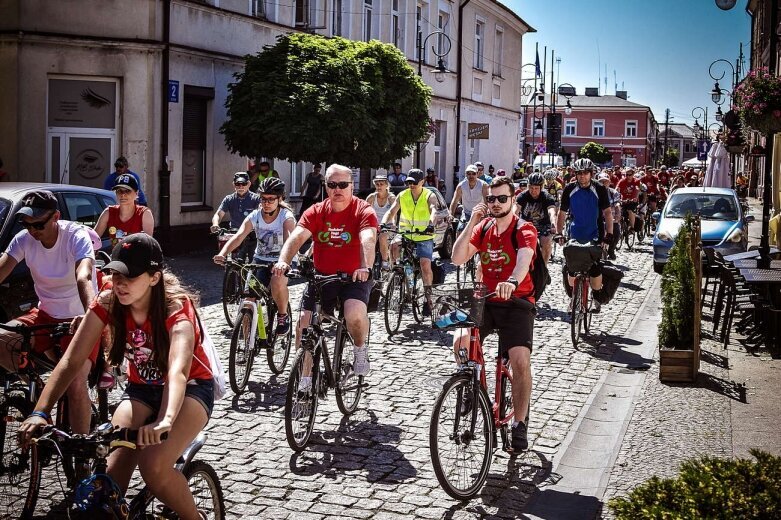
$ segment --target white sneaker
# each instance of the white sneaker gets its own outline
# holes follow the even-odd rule
[[[356,376],[367,376],[370,371],[370,363],[368,357],[368,352],[367,347],[354,347],[353,352],[354,356],[353,371]]]
[[[298,388],[299,393],[306,394],[310,392],[312,387],[312,376],[302,376],[299,381]]]

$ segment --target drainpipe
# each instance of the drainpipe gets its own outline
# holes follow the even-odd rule
[[[171,0],[163,0],[163,30],[162,39],[163,47],[161,65],[161,89],[162,97],[161,102],[160,135],[161,142],[160,151],[160,168],[158,172],[159,186],[159,220],[158,237],[164,249],[170,239],[170,179],[171,173],[168,166],[169,124],[169,74],[170,52],[170,30]]]
[[[457,54],[457,61],[458,65],[457,72],[456,97],[457,104],[456,113],[455,150],[454,173],[453,171],[454,183],[454,191],[458,181],[458,174],[460,170],[459,160],[460,156],[460,127],[461,117],[462,95],[462,73],[463,65],[462,61],[463,49],[463,13],[464,7],[472,0],[465,0],[459,4],[458,19],[458,28],[459,36]]]

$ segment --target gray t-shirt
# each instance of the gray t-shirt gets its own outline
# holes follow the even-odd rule
[[[235,192],[225,197],[219,206],[219,210],[230,214],[230,228],[239,228],[245,219],[251,212],[259,207],[260,203],[260,196],[250,191],[244,197],[240,197]]]

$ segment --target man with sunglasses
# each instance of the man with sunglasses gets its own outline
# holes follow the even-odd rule
[[[29,192],[23,199],[23,206],[17,213],[20,223],[24,229],[14,236],[5,252],[0,257],[0,284],[4,281],[18,264],[24,260],[30,271],[39,302],[37,307],[11,321],[7,325],[29,325],[71,322],[71,333],[75,332],[78,323],[95,296],[97,290],[94,252],[92,242],[86,228],[76,223],[61,220],[57,200],[52,192],[45,190]],[[91,410],[87,384],[88,374],[98,355],[99,342],[93,350],[89,358],[80,369],[80,374],[68,388],[69,420],[74,433],[89,433]],[[0,335],[0,366],[12,373],[20,363],[18,353],[12,350],[22,342],[18,334],[2,331]],[[56,361],[53,339],[44,333],[33,338],[33,351]],[[66,336],[61,341],[60,347],[63,351],[67,348],[73,336]]]
[[[433,233],[437,208],[437,197],[428,189],[424,187],[425,175],[420,169],[412,168],[407,174],[405,183],[407,188],[399,194],[390,209],[383,218],[382,225],[393,225],[396,215],[400,210],[399,227],[401,232],[419,231],[421,232],[406,236],[416,244],[415,254],[419,261],[426,299],[423,305],[423,316],[431,316],[431,286],[433,282],[433,274],[432,265],[434,240]],[[391,244],[391,258],[394,263],[399,257],[401,242],[401,236],[397,236]],[[383,251],[383,257],[387,257],[387,251]]]
[[[450,214],[455,216],[459,201],[462,205],[462,213],[457,228],[457,233],[460,233],[470,219],[473,208],[477,205],[484,202],[488,192],[488,185],[478,177],[478,168],[474,165],[468,165],[466,168],[466,178],[457,185],[450,207]]]
[[[223,199],[218,209],[212,217],[212,224],[210,229],[212,233],[219,231],[222,218],[228,213],[230,218],[229,229],[239,229],[248,215],[259,207],[261,200],[258,194],[250,191],[250,182],[249,175],[245,172],[235,172],[233,180],[234,192]],[[250,259],[255,246],[254,232],[247,238],[239,249],[239,258]]]
[[[136,183],[138,187],[138,196],[137,201],[139,205],[147,206],[146,196],[141,188],[141,182],[139,176],[134,172],[129,170],[129,162],[124,156],[120,156],[114,163],[115,171],[109,174],[104,181],[104,189],[111,190],[116,183],[117,178],[123,175],[130,175],[135,178]]]
[[[378,222],[375,212],[367,202],[353,195],[353,175],[349,167],[333,164],[326,169],[326,189],[328,198],[322,202],[315,204],[304,213],[280,252],[278,261],[272,269],[273,275],[279,277],[285,275],[294,256],[308,239],[313,238],[314,266],[319,274],[330,275],[341,272],[350,274],[352,281],[347,283],[329,283],[322,288],[323,312],[332,315],[337,299],[341,302],[348,329],[354,342],[354,374],[360,376],[368,375],[370,368],[366,344],[369,330],[367,307],[373,282],[370,275],[374,261]],[[301,340],[301,330],[309,325],[312,313],[315,309],[315,289],[309,286],[301,301],[302,312],[299,319],[297,341]],[[311,378],[302,378],[299,391],[308,391],[311,386]]]
[[[530,273],[537,245],[537,233],[534,225],[518,217],[513,210],[514,186],[507,176],[493,179],[486,203],[481,203],[476,206],[464,231],[457,239],[453,248],[452,261],[455,265],[462,265],[476,254],[481,256],[483,282],[488,293],[496,293],[486,302],[480,333],[481,339],[495,331],[499,337],[500,355],[509,360],[512,370],[512,399],[515,416],[512,426],[511,446],[515,453],[528,448],[527,431],[532,379],[530,361],[533,342],[533,330],[536,311],[534,296],[534,286]],[[457,353],[462,344],[469,344],[469,329],[461,329],[454,339],[454,349]]]

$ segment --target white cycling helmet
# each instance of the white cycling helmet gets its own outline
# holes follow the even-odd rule
[[[546,181],[550,181],[555,180],[558,176],[558,172],[556,169],[550,168],[544,172],[544,178]]]
[[[582,158],[577,160],[573,163],[573,167],[576,172],[587,170],[594,172],[595,170],[595,165],[590,159],[586,158]]]

